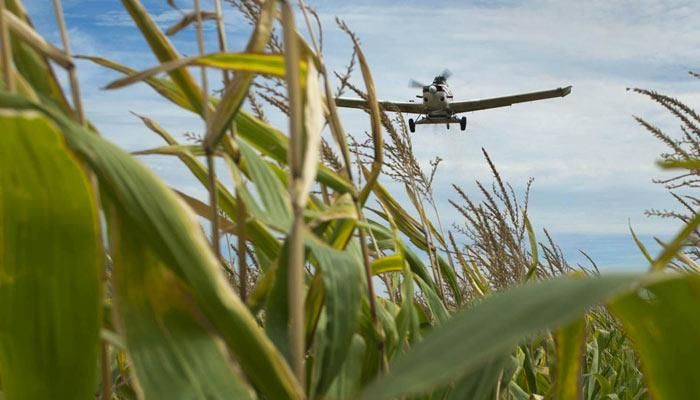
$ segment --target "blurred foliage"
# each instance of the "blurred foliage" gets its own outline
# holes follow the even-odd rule
[[[251,23],[252,33],[244,50],[228,52],[219,0],[214,11],[200,10],[198,0],[165,35],[138,0],[122,2],[160,64],[143,72],[97,56],[80,57],[125,75],[110,88],[144,82],[168,101],[203,119],[205,128],[182,143],[149,116],[138,116],[165,144],[130,155],[109,142],[84,118],[78,83],[67,39],[59,49],[42,38],[34,29],[19,0],[0,0],[0,30],[3,46],[0,109],[0,399],[260,398],[265,399],[700,399],[700,388],[692,378],[700,349],[695,340],[700,331],[700,276],[666,267],[675,257],[687,266],[695,263],[680,252],[700,223],[691,206],[682,229],[656,260],[648,256],[653,271],[636,275],[613,275],[568,264],[548,233],[539,241],[527,215],[529,183],[523,199],[505,182],[484,150],[495,180],[492,186],[476,183],[483,200],[475,200],[457,185],[454,205],[464,218],[454,233],[443,228],[431,186],[441,159],[435,157],[426,173],[416,158],[401,116],[391,119],[377,103],[370,69],[354,32],[338,19],[353,48],[346,72],[336,74],[342,85],[333,92],[322,54],[323,36],[319,16],[302,2],[296,11],[289,2],[242,0],[229,2]],[[169,187],[136,157],[163,154],[181,161],[210,194],[205,200]],[[370,123],[366,140],[347,136],[333,99],[348,88],[368,101]],[[183,59],[167,37],[189,28],[202,32],[204,22],[217,24],[218,52],[206,55],[201,39],[199,55]],[[691,147],[697,145],[697,116],[689,108],[650,92],[643,91],[681,119]],[[700,155],[656,132],[675,152],[664,159],[697,173]],[[284,134],[267,123],[263,103],[289,116],[289,130]],[[53,71],[56,64],[70,75],[70,95],[66,97]],[[379,179],[383,175],[402,184],[405,193],[391,193]],[[222,70],[220,88],[210,84],[206,67]],[[232,186],[217,178],[216,158],[233,178]],[[359,65],[364,88],[351,83],[351,73]],[[55,2],[59,28],[66,33],[59,1]],[[199,82],[192,74],[192,65],[203,70]],[[221,247],[233,249],[225,259]]]

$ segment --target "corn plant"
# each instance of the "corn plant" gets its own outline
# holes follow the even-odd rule
[[[37,34],[20,0],[0,0],[2,83],[0,94],[0,397],[7,399],[141,399],[210,398],[233,399],[425,399],[632,398],[679,399],[700,397],[693,370],[698,354],[700,276],[666,269],[700,221],[695,215],[652,262],[649,274],[609,275],[517,273],[506,286],[484,282],[479,291],[464,297],[460,273],[471,256],[433,224],[414,187],[407,188],[418,216],[398,201],[380,181],[385,165],[385,114],[376,101],[371,71],[357,36],[343,23],[362,76],[368,108],[369,152],[354,163],[352,147],[336,109],[319,33],[312,29],[313,12],[301,1],[299,15],[289,1],[238,2],[254,25],[246,47],[239,51],[228,50],[219,1],[214,11],[202,10],[198,1],[168,33],[196,28],[200,54],[183,58],[138,0],[121,1],[159,63],[141,72],[93,54],[82,57],[124,75],[107,88],[145,83],[166,100],[203,120],[195,142],[181,143],[147,114],[139,118],[165,145],[131,155],[105,139],[83,114],[78,80],[59,1],[53,1],[63,40],[59,48]],[[206,202],[169,187],[137,158],[151,154],[168,155],[181,161],[210,194]],[[244,102],[265,85],[265,79],[278,81],[283,99],[270,97],[289,118],[288,132],[281,132],[264,121],[260,107],[247,112]],[[511,259],[511,271],[536,271],[536,242],[527,221],[530,255]],[[208,51],[201,32],[205,23],[217,23],[217,52]],[[223,90],[215,93],[206,78],[209,69],[222,70]],[[215,159],[221,159],[234,181],[228,186],[215,172]],[[221,259],[222,240],[233,240],[235,260]],[[65,94],[55,74],[69,73],[69,93]],[[323,145],[322,131],[327,125],[331,142]],[[697,168],[697,161],[689,160],[677,167]],[[199,81],[191,72],[201,68]]]

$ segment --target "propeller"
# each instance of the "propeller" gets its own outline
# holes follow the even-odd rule
[[[439,76],[445,78],[443,79],[448,79],[452,74],[452,72],[448,69],[444,69],[440,75],[437,76]]]
[[[415,80],[411,79],[409,82],[409,87],[416,88],[422,88],[429,85],[427,85],[425,84]]]

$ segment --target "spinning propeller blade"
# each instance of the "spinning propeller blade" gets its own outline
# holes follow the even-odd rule
[[[425,86],[429,86],[425,84],[415,80],[411,79],[409,82],[409,87],[416,88],[422,88]]]
[[[442,73],[438,76],[444,77],[442,78],[447,79],[452,75],[452,72],[448,69],[444,69]]]

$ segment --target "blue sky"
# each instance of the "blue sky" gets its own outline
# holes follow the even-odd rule
[[[583,249],[602,265],[614,268],[642,266],[643,260],[628,235],[628,220],[648,242],[653,234],[667,237],[680,229],[676,223],[643,216],[645,208],[675,208],[674,201],[650,179],[665,175],[653,164],[664,147],[639,127],[631,115],[640,115],[675,133],[678,124],[651,102],[624,89],[628,87],[643,87],[674,95],[692,105],[700,101],[700,82],[686,75],[688,70],[698,69],[700,3],[696,1],[625,0],[615,1],[437,1],[357,1],[306,1],[317,8],[324,25],[324,56],[331,69],[342,70],[352,52],[349,39],[335,28],[334,17],[341,16],[359,36],[373,71],[379,97],[391,100],[408,100],[417,94],[406,85],[410,77],[425,82],[447,67],[454,73],[449,83],[457,99],[480,98],[573,85],[573,93],[568,97],[469,114],[467,132],[435,126],[421,126],[412,138],[419,159],[425,162],[437,155],[443,159],[435,181],[436,194],[444,222],[460,221],[446,200],[454,197],[452,182],[475,194],[474,180],[490,181],[488,168],[481,155],[481,147],[488,151],[504,178],[521,190],[529,177],[534,177],[530,214],[535,226],[547,227],[573,261],[581,260],[576,249]],[[201,130],[201,122],[162,101],[143,84],[108,93],[99,89],[118,75],[81,61],[78,65],[88,116],[110,140],[132,151],[162,145],[128,111],[150,115],[175,135]],[[156,63],[119,1],[63,0],[74,53],[104,56],[138,69]],[[201,197],[204,191],[175,160],[151,157],[143,160],[172,185]],[[33,0],[24,2],[39,31],[57,44],[59,38],[48,1]],[[250,28],[229,5],[224,5],[230,48],[240,51]],[[143,2],[164,29],[180,17],[163,0]],[[345,127],[351,134],[362,134],[367,127],[367,116],[358,110],[342,110]],[[172,39],[184,55],[196,52],[192,33],[182,32]],[[208,49],[214,51],[213,29],[208,29]],[[284,128],[284,120],[276,116],[272,122]],[[189,8],[189,2],[177,1],[182,8]],[[203,8],[213,8],[205,0]]]

